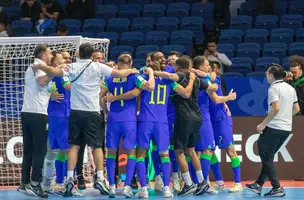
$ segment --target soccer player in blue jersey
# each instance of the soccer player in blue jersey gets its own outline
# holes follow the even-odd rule
[[[108,152],[106,160],[106,164],[110,188],[110,197],[115,197],[116,193],[116,188],[114,178],[116,163],[117,148],[119,147],[121,137],[123,140],[123,148],[128,151],[128,159],[126,169],[126,177],[125,186],[123,192],[124,196],[129,198],[133,197],[131,186],[131,182],[133,177],[134,171],[136,164],[136,153],[135,148],[137,144],[137,131],[136,108],[136,97],[131,99],[118,101],[111,103],[108,115],[106,141],[106,147],[108,148]],[[105,112],[107,112],[107,107],[104,102],[103,98],[108,92],[116,96],[127,92],[134,89],[136,87],[152,91],[154,87],[154,78],[152,69],[147,69],[149,72],[149,78],[146,82],[141,76],[135,75],[129,75],[128,77],[120,78],[108,77],[105,81],[105,87],[101,91],[101,103]],[[127,55],[121,55],[118,59],[118,69],[124,69],[131,68],[132,60],[131,56]]]
[[[67,141],[68,135],[68,118],[70,111],[70,81],[68,77],[54,77],[52,80],[52,93],[56,96],[58,95],[59,99],[55,100],[50,100],[48,108],[49,122],[48,151],[46,155],[44,163],[43,182],[43,189],[49,191],[51,188],[51,182],[53,178],[55,165],[56,163],[56,181],[57,185],[56,190],[64,189],[64,184],[65,168],[65,162],[67,159],[67,150],[69,149],[69,145]],[[54,52],[51,64],[55,67],[65,63],[65,61],[61,53]]]

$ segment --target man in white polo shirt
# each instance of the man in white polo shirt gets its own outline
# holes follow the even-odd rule
[[[273,189],[264,195],[270,197],[281,197],[285,196],[284,188],[280,186],[279,181],[273,161],[275,154],[286,140],[290,134],[292,129],[292,116],[300,111],[299,105],[295,89],[283,81],[286,75],[282,66],[274,64],[269,67],[266,73],[267,80],[271,85],[268,91],[268,101],[269,109],[267,117],[263,121],[262,123],[257,126],[257,132],[261,134],[257,142],[258,148],[262,163],[262,169],[258,179],[255,183],[246,185],[246,187],[256,194],[261,194],[263,185],[265,182],[267,177],[271,182]]]
[[[29,66],[25,74],[25,85],[23,103],[21,114],[23,138],[23,150],[22,175],[22,181],[21,185],[17,190],[22,193],[26,192],[46,199],[49,195],[43,191],[40,185],[44,160],[47,150],[48,126],[48,116],[47,112],[50,95],[47,88],[52,78],[41,70],[34,70]],[[34,51],[35,60],[34,63],[49,64],[53,56],[51,51],[46,45],[38,45]],[[30,178],[30,174],[32,173],[31,181]]]
[[[35,67],[44,71],[51,76],[69,76],[71,83],[71,110],[69,118],[69,136],[68,140],[70,147],[68,158],[68,171],[66,185],[66,190],[63,196],[72,196],[72,190],[74,186],[73,179],[73,171],[77,161],[79,147],[84,139],[88,145],[94,149],[94,155],[97,171],[94,181],[94,188],[98,189],[102,195],[109,195],[109,190],[106,185],[103,172],[104,166],[103,167],[104,159],[102,150],[102,146],[104,139],[104,133],[100,130],[101,128],[102,121],[100,113],[100,106],[99,102],[100,94],[100,83],[103,76],[125,77],[133,73],[140,73],[135,69],[116,70],[100,63],[94,62],[90,59],[94,50],[92,45],[86,43],[79,46],[79,56],[80,58],[77,62],[70,65],[67,72],[60,68],[54,68],[43,64],[35,65]]]

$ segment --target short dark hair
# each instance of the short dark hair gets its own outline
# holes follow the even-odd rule
[[[275,79],[278,80],[282,79],[286,77],[286,74],[283,67],[281,65],[277,64],[272,64],[269,66],[268,73],[271,74],[272,74]]]
[[[189,59],[185,58],[180,58],[176,60],[176,66],[181,69],[189,69],[190,63]]]
[[[210,43],[216,43],[217,45],[218,41],[216,37],[210,37],[207,42],[207,44]]]
[[[212,72],[215,68],[215,66],[218,66],[218,68],[221,68],[221,66],[219,62],[215,61],[209,61],[211,69],[212,69]]]
[[[203,63],[204,65],[205,60],[206,60],[208,59],[204,56],[196,56],[193,60],[193,68],[195,69],[199,69],[199,68]]]
[[[161,71],[160,63],[156,61],[152,62],[146,67],[149,67],[153,69],[153,71]]]
[[[6,28],[9,22],[8,17],[8,16],[5,12],[1,11],[3,12],[0,12],[0,23],[4,24],[4,25]]]
[[[304,57],[296,55],[289,57],[290,67],[300,67],[302,70],[304,67]]]
[[[154,51],[156,52],[152,52],[151,55],[151,60],[154,61],[155,59],[155,55],[158,53],[163,53],[159,51]]]
[[[129,53],[128,55],[120,55],[118,58],[118,62],[122,63],[123,64],[130,65],[132,61],[132,59],[129,55],[128,57]]]
[[[180,52],[176,51],[170,51],[168,55],[168,57],[171,56],[176,55],[179,59],[182,55]]]
[[[61,24],[57,25],[57,31],[62,32],[67,32],[68,31],[68,27],[64,24]]]
[[[42,55],[42,54],[46,52],[48,48],[48,46],[43,44],[39,44],[41,45],[37,45],[34,51],[34,57],[40,59]]]
[[[94,49],[92,45],[88,43],[84,43],[80,45],[79,50],[79,55],[80,59],[90,59],[93,53]]]

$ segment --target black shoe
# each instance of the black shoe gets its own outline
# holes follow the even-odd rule
[[[26,186],[25,187],[26,192],[35,196],[42,198],[48,198],[48,193],[42,190],[40,183],[38,186],[34,186],[30,184]]]
[[[286,194],[284,191],[283,187],[279,187],[281,188],[274,189],[274,188],[270,191],[269,192],[264,194],[265,197],[284,197]]]
[[[254,183],[252,184],[246,184],[246,187],[251,191],[254,193],[259,194],[257,195],[261,195],[262,190],[262,186],[258,185],[260,184]]]
[[[193,183],[191,184],[193,185],[189,186],[185,184],[182,190],[180,192],[179,191],[177,195],[180,196],[184,196],[192,194],[196,191],[196,187]]]
[[[96,176],[95,175],[94,186],[93,184],[94,188],[99,190],[101,195],[109,195],[110,193],[110,192],[106,184],[105,180],[101,180],[101,178],[100,178]]]
[[[134,175],[131,183],[131,188],[134,189],[138,189],[137,181],[135,177]]]
[[[65,197],[69,197],[73,196],[74,180],[74,179],[70,177],[66,182],[65,185],[65,191],[63,192],[63,196]]]
[[[26,190],[26,188],[28,184],[22,184],[18,187],[20,188],[17,188],[17,191],[23,194],[29,195]]]
[[[197,188],[195,192],[194,193],[195,197],[196,196],[203,194],[208,190],[210,186],[208,184],[206,180],[203,180],[203,182],[198,184],[197,183]]]
[[[78,189],[81,190],[85,190],[86,189],[86,185],[83,175],[77,177],[78,183]]]

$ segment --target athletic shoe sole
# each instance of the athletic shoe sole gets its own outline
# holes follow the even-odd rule
[[[98,190],[99,190],[101,195],[109,195],[110,194],[108,190],[103,184],[100,184],[96,182],[94,184],[94,188]]]
[[[207,184],[201,188],[198,192],[195,192],[194,196],[198,196],[202,194],[206,193],[210,186]]]

